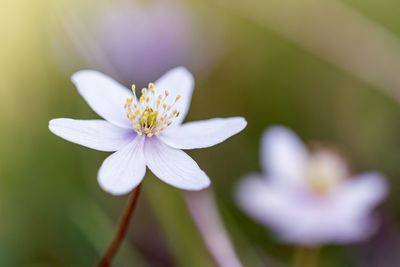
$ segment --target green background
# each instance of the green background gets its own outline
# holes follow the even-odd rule
[[[244,266],[287,266],[291,263],[293,247],[279,243],[271,232],[250,219],[239,210],[234,200],[234,188],[240,178],[247,173],[260,170],[259,157],[259,142],[262,132],[271,125],[280,124],[293,128],[306,142],[322,142],[336,146],[347,156],[354,172],[369,170],[380,170],[385,174],[391,187],[390,195],[377,212],[383,221],[382,229],[372,239],[360,244],[341,246],[328,246],[322,250],[321,266],[386,266],[399,266],[400,236],[399,198],[400,160],[400,105],[393,96],[400,92],[400,88],[382,86],[331,62],[317,51],[305,46],[284,29],[287,22],[301,25],[301,17],[280,16],[280,9],[300,8],[307,10],[320,1],[270,1],[266,0],[202,1],[191,0],[183,2],[198,19],[200,25],[207,22],[218,26],[221,40],[216,58],[206,71],[195,72],[196,87],[188,120],[239,115],[246,117],[248,125],[244,132],[213,148],[189,152],[212,179],[212,185],[222,217]],[[68,10],[91,21],[95,19],[96,11],[105,1],[85,1],[20,0],[10,1],[1,0],[0,9],[0,266],[8,267],[21,266],[93,266],[110,241],[127,198],[111,196],[101,190],[96,181],[97,170],[107,154],[87,149],[67,142],[50,133],[47,127],[49,119],[60,117],[91,119],[97,117],[78,94],[70,81],[71,74],[76,70],[93,67],[75,50],[63,25],[63,16]],[[203,267],[214,266],[186,208],[182,192],[163,183],[148,172],[144,183],[142,195],[130,229],[128,240],[118,255],[115,266],[158,266]],[[393,0],[332,0],[326,1],[350,9],[349,17],[363,18],[396,38],[400,38],[400,2]],[[361,40],[355,35],[333,36],[328,33],[333,38],[347,38],[354,43],[354,54],[368,46],[370,40]],[[391,65],[386,58],[378,62],[379,52],[364,58],[367,66]],[[307,43],[314,43],[318,36],[299,35]],[[324,13],[314,18],[307,17],[316,24],[324,20]],[[400,68],[393,71],[393,79],[397,79]],[[255,19],[265,12],[265,20]],[[394,50],[400,52],[400,45],[394,44]],[[321,32],[329,31],[321,24]],[[397,54],[388,59],[395,62]],[[377,38],[367,32],[364,36]],[[342,31],[339,27],[332,35]]]

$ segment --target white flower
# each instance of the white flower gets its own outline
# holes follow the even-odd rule
[[[179,67],[168,72],[153,84],[149,83],[149,88],[142,89],[142,94],[139,99],[129,90],[110,78],[98,72],[87,70],[77,72],[71,77],[79,92],[93,110],[105,120],[92,120],[54,119],[49,122],[49,129],[55,134],[69,141],[97,150],[110,152],[117,151],[108,157],[103,163],[98,174],[98,182],[105,191],[115,195],[126,194],[138,185],[142,180],[145,174],[146,166],[161,180],[175,187],[188,190],[200,190],[210,185],[209,177],[202,171],[194,160],[180,149],[192,149],[209,147],[217,144],[236,134],[245,128],[246,122],[242,117],[224,118],[219,118],[182,124],[185,117],[188,112],[194,85],[193,77],[185,68]]]
[[[294,133],[284,127],[273,127],[264,134],[262,142],[261,153],[262,164],[264,171],[263,175],[254,174],[247,177],[239,184],[237,195],[239,205],[250,215],[276,232],[283,241],[291,243],[306,245],[318,245],[328,243],[344,243],[360,241],[370,236],[376,228],[377,222],[370,213],[386,195],[387,189],[385,181],[379,173],[365,173],[350,178],[345,164],[339,156],[327,150],[309,151]]]

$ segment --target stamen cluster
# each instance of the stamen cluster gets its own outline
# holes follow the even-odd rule
[[[127,98],[125,105],[127,116],[131,123],[134,131],[139,135],[145,134],[148,138],[154,135],[158,136],[159,134],[173,123],[174,118],[178,117],[180,113],[177,109],[173,109],[174,105],[178,102],[181,97],[177,95],[172,103],[173,104],[168,104],[170,95],[168,91],[164,90],[160,95],[156,93],[155,85],[153,83],[149,83],[148,88],[142,88],[140,99],[137,99],[135,91],[135,85],[132,85],[132,89],[134,96],[131,98]]]

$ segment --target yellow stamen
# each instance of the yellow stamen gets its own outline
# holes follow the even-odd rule
[[[176,96],[172,99],[169,98],[170,92],[165,89],[163,94],[156,94],[156,89],[154,83],[149,83],[148,88],[143,88],[141,91],[141,95],[138,102],[135,93],[136,87],[132,84],[132,91],[135,97],[127,98],[124,106],[126,111],[127,116],[132,125],[132,129],[140,135],[146,135],[146,137],[150,138],[154,136],[159,136],[161,132],[173,123],[174,118],[178,117],[180,113],[177,109],[172,110],[172,108],[181,97],[180,95]]]
[[[155,91],[155,85],[153,83],[149,83],[148,87],[149,87],[150,90],[154,95]]]

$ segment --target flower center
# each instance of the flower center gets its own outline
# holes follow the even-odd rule
[[[180,115],[179,111],[177,109],[173,109],[174,105],[178,102],[181,97],[176,95],[173,102],[169,101],[171,100],[169,92],[165,89],[162,93],[158,94],[153,83],[149,83],[148,88],[143,88],[141,92],[141,97],[137,100],[135,89],[135,85],[132,85],[132,89],[134,96],[131,98],[127,98],[125,105],[126,114],[131,123],[133,130],[139,135],[145,134],[148,138],[154,135],[158,136],[159,134],[173,123],[174,119]]]
[[[348,171],[346,166],[341,157],[329,151],[323,150],[324,151],[319,151],[313,154],[310,159],[307,171],[307,180],[310,190],[318,195],[325,195],[329,193],[345,179]]]

